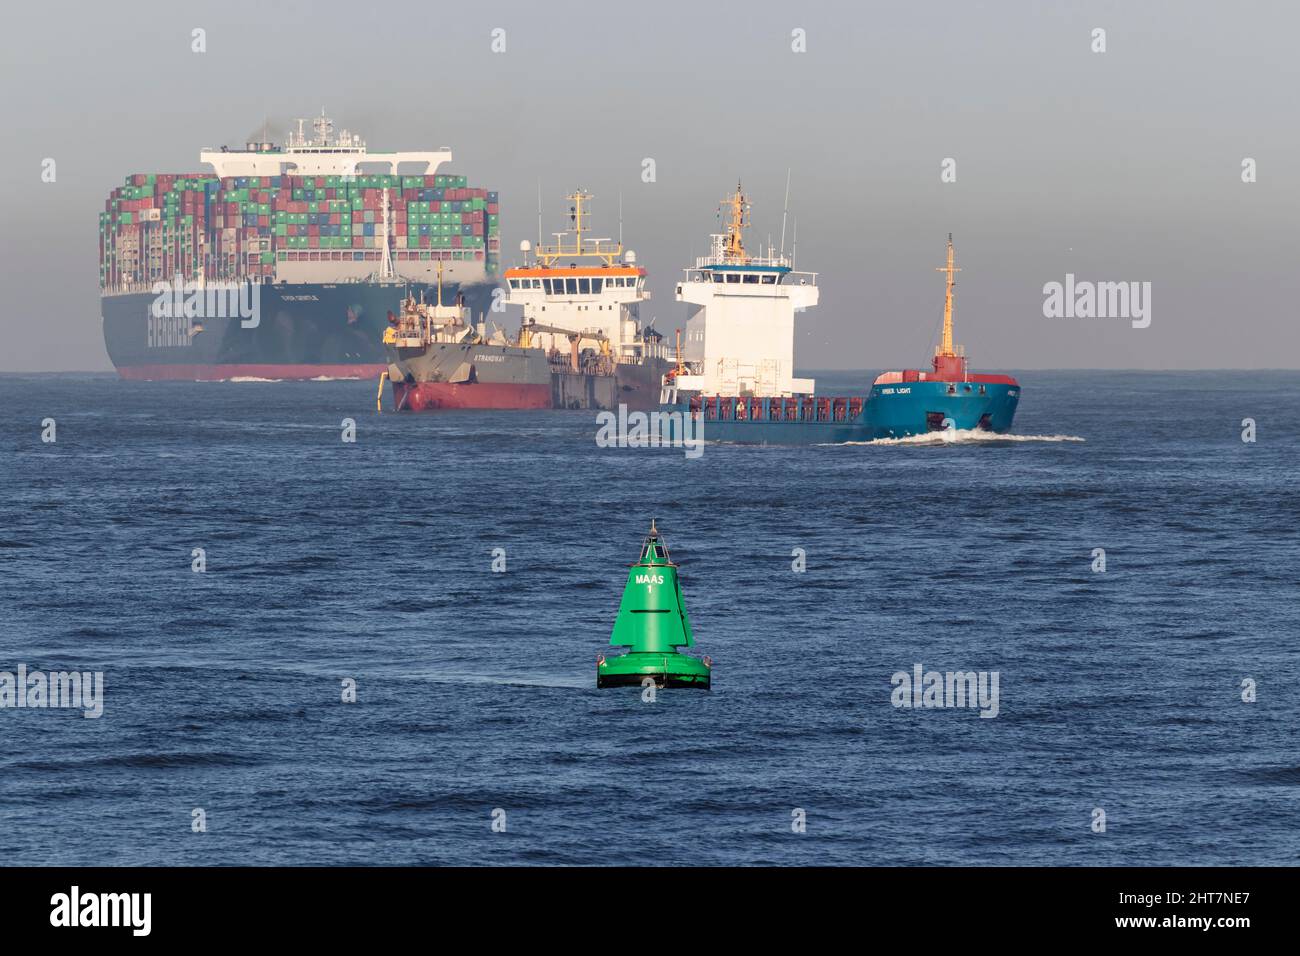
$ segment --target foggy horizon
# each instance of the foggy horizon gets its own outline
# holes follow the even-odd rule
[[[648,272],[652,298],[640,312],[670,339],[687,314],[673,296],[675,283],[718,229],[717,202],[741,180],[753,204],[749,247],[779,243],[787,170],[791,178],[787,253],[797,228],[797,267],[818,273],[822,302],[796,319],[796,365],[801,369],[846,370],[925,367],[938,340],[945,296],[941,266],[949,232],[956,246],[955,336],[977,369],[1283,369],[1300,367],[1300,329],[1289,311],[1300,289],[1288,245],[1300,191],[1290,170],[1300,139],[1290,116],[1289,43],[1300,16],[1282,3],[1084,4],[1050,10],[1021,2],[991,8],[758,3],[736,10],[668,3],[596,20],[577,3],[471,9],[396,3],[369,33],[338,28],[359,13],[341,4],[178,6],[150,2],[128,12],[54,4],[17,9],[4,42],[10,148],[3,153],[3,372],[111,371],[100,323],[96,219],[110,191],[132,173],[200,171],[201,147],[239,144],[265,124],[279,143],[293,118],[325,112],[377,150],[453,149],[454,161],[442,168],[501,195],[502,269],[520,261],[519,242],[536,240],[539,181],[545,236],[566,227],[564,195],[581,186],[593,193],[592,234],[617,237],[621,196],[624,241]],[[1151,326],[1137,329],[1125,318],[1046,318],[1043,287],[1069,275],[1079,281],[1151,283]],[[191,53],[190,31],[206,30],[207,52]],[[41,181],[45,158],[57,160],[56,182]],[[1106,52],[1091,50],[1093,29],[1106,30]],[[955,159],[956,182],[941,182],[942,163]],[[505,52],[490,49],[495,28],[505,29]],[[1241,179],[1246,158],[1257,163],[1257,182]],[[793,30],[804,30],[807,52],[792,51]],[[520,311],[488,318],[517,329]],[[654,182],[641,179],[646,158],[654,160]]]

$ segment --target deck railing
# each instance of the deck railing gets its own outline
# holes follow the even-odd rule
[[[690,412],[696,420],[738,422],[755,421],[790,422],[845,422],[858,418],[867,399],[853,396],[820,398],[811,396],[758,398],[748,397],[693,396],[690,400]]]

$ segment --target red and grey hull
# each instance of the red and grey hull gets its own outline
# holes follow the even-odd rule
[[[388,375],[393,387],[393,408],[404,411],[472,409],[616,409],[620,404],[649,410],[657,405],[660,378],[670,365],[659,358],[641,365],[618,365],[612,374],[600,375],[552,367],[543,350],[510,345],[436,341],[424,348],[389,347]]]
[[[394,408],[398,410],[421,411],[466,409],[550,409],[552,405],[552,392],[550,383],[538,385],[533,384],[495,383],[393,382]]]
[[[404,411],[423,411],[465,409],[543,409],[552,407],[551,375],[546,356],[541,350],[508,345],[471,342],[434,342],[423,348],[390,347],[388,373],[393,389],[393,408]]]

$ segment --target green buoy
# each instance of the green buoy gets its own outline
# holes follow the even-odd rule
[[[658,687],[693,687],[709,689],[711,685],[711,660],[706,657],[702,660],[680,653],[677,648],[693,646],[694,642],[677,575],[677,570],[653,522],[643,545],[639,561],[631,566],[610,642],[612,646],[629,648],[625,654],[613,657],[599,656],[597,662],[597,687],[641,686],[646,678],[652,678]]]

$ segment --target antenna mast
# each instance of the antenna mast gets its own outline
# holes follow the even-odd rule
[[[785,237],[786,221],[788,214],[791,173],[790,167],[787,170],[787,181],[786,186],[781,235],[780,252],[781,256],[784,257],[784,241]]]

